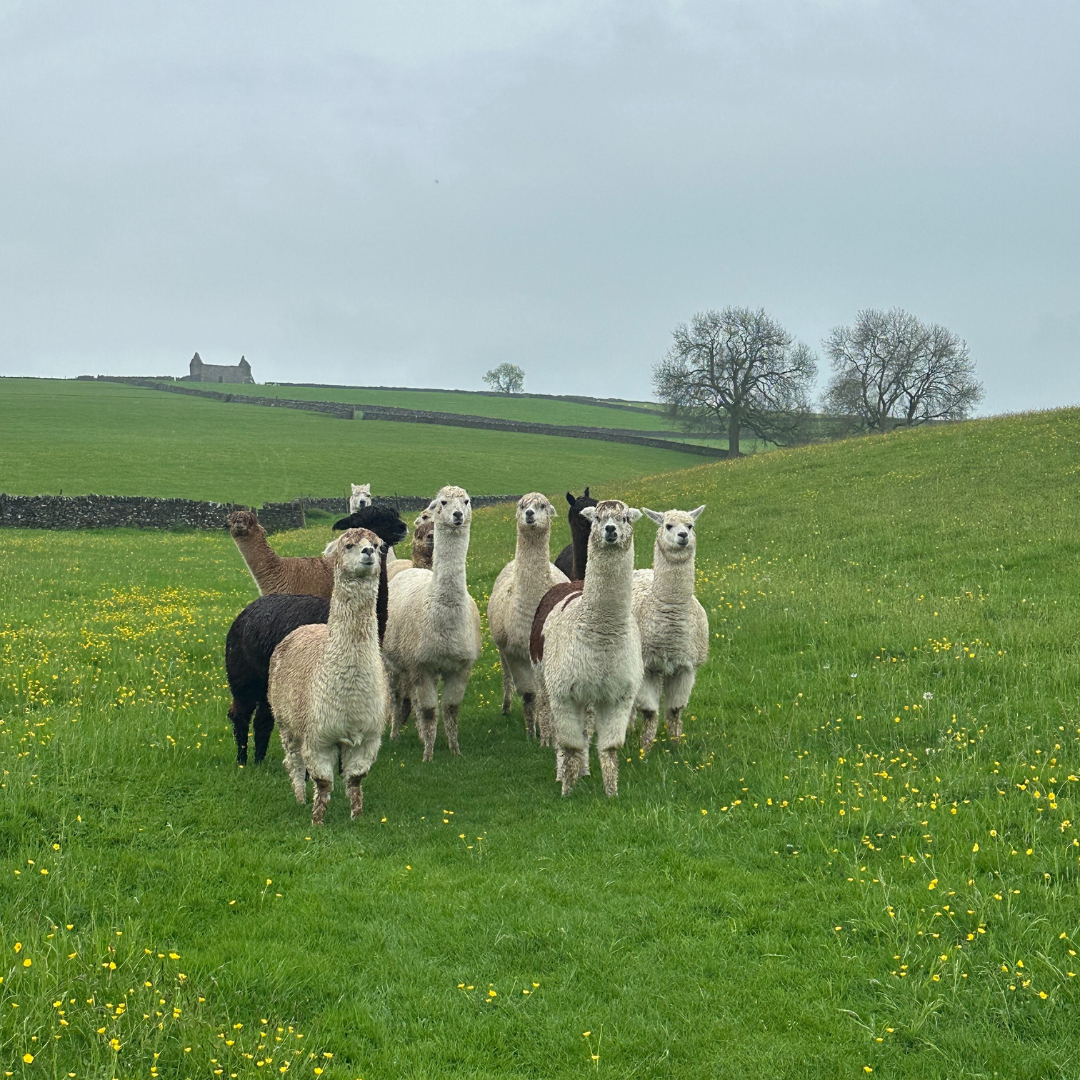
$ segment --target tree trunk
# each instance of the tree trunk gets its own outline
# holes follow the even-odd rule
[[[729,416],[728,431],[728,440],[729,444],[728,457],[733,458],[740,456],[740,424],[738,418],[734,415]]]

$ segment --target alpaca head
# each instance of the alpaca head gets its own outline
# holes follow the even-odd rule
[[[241,539],[253,536],[265,536],[265,531],[259,523],[255,511],[242,510],[231,513],[228,519],[228,525],[231,536],[235,539]]]
[[[420,526],[433,520],[430,508],[425,508],[416,518],[414,521],[414,529],[419,529]]]
[[[606,500],[581,510],[581,517],[590,523],[590,533],[589,538],[590,558],[605,551],[619,550],[624,551],[632,547],[633,537],[633,523],[641,517],[641,511],[631,507],[619,500]]]
[[[324,557],[329,558],[335,570],[335,577],[339,574],[354,578],[364,578],[378,575],[380,571],[382,542],[378,535],[368,529],[350,529],[345,531],[324,550]]]
[[[568,515],[568,523],[570,527],[572,536],[587,536],[590,528],[590,522],[582,517],[581,511],[588,507],[593,507],[597,506],[597,500],[590,496],[589,490],[587,486],[582,496],[574,497],[572,493],[568,491],[566,497],[570,507]]]
[[[642,507],[642,512],[658,526],[657,543],[667,558],[675,560],[693,559],[696,547],[696,535],[695,522],[705,508],[704,504],[691,511],[671,510],[661,513]]]
[[[349,501],[349,510],[352,512],[368,506],[372,503],[370,488],[370,483],[358,485],[356,484],[351,484],[351,493]]]
[[[552,521],[557,515],[556,509],[543,493],[533,492],[523,496],[517,504],[516,517],[519,532],[548,531]]]
[[[467,492],[462,488],[451,485],[443,487],[428,506],[428,511],[431,515],[431,519],[436,525],[456,529],[467,527],[471,523],[472,511],[470,499]]]
[[[425,562],[430,567],[434,548],[434,523],[428,520],[418,526],[414,534],[412,549],[412,559],[414,563]]]

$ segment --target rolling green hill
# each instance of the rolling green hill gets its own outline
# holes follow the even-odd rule
[[[365,786],[366,818],[350,825],[340,788],[321,830],[292,799],[275,742],[265,767],[235,768],[220,655],[224,632],[253,587],[225,535],[0,532],[6,599],[0,626],[0,901],[7,963],[0,991],[0,1057],[27,1075],[180,1076],[462,1077],[536,1076],[1035,1078],[1072,1075],[1080,976],[1080,834],[1079,507],[1080,411],[983,421],[771,454],[646,478],[619,492],[652,508],[707,506],[699,522],[698,594],[710,615],[713,652],[696,685],[681,746],[662,738],[647,760],[629,736],[617,800],[604,800],[597,766],[569,800],[558,798],[551,752],[526,743],[519,704],[503,719],[497,656],[487,642],[462,710],[462,758],[451,760],[440,737],[434,763],[422,766],[415,730],[385,746]],[[480,605],[515,544],[510,507],[495,507],[474,517],[468,582]],[[325,526],[274,537],[285,553],[315,553],[327,538]],[[638,564],[649,564],[652,528],[637,526]]]
[[[429,494],[452,479],[477,495],[544,489],[560,490],[665,471],[699,459],[676,451],[569,438],[378,421],[350,422],[311,413],[232,404],[107,383],[3,378],[0,384],[0,489],[10,494],[63,493],[130,494],[255,503],[285,500],[302,495],[334,495],[348,490],[349,482],[371,482],[374,493]]]

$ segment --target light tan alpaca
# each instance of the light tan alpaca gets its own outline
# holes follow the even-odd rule
[[[332,790],[334,773],[339,761],[349,796],[353,819],[363,812],[362,781],[376,760],[384,728],[389,718],[389,688],[379,649],[376,614],[381,540],[370,530],[347,529],[334,543],[330,559],[334,568],[334,586],[327,623],[300,626],[280,642],[270,659],[268,699],[278,727],[295,796],[300,803],[306,802],[306,773],[316,786],[312,817],[313,824],[322,824]]]
[[[387,573],[389,581],[403,570],[412,568],[431,569],[434,546],[434,524],[428,519],[417,526],[414,534],[411,557],[407,559],[399,559],[389,565]]]
[[[423,761],[432,760],[437,726],[439,700],[438,683],[441,677],[444,728],[451,752],[459,755],[458,716],[471,670],[481,650],[480,619],[477,606],[466,588],[466,565],[472,510],[468,493],[459,487],[445,486],[429,506],[435,538],[432,570],[412,568],[399,573],[390,584],[388,619],[382,650],[390,680],[393,709],[392,739],[397,737],[415,703],[418,710],[417,726],[424,744]]]
[[[509,715],[514,691],[522,695],[526,734],[531,738],[536,734],[534,674],[529,653],[529,642],[535,613],[540,601],[551,587],[569,580],[550,560],[550,541],[551,523],[558,513],[544,494],[533,492],[519,499],[516,512],[517,538],[515,557],[500,572],[493,587],[488,606],[488,619],[492,637],[499,651],[503,682],[503,715]]]
[[[329,560],[323,557],[283,557],[274,552],[266,540],[266,534],[253,511],[237,511],[229,515],[228,523],[230,532],[261,595],[284,593],[313,595],[330,598],[333,588],[333,569]]]
[[[698,669],[708,659],[709,627],[706,612],[694,594],[695,581],[696,521],[705,506],[688,512],[675,510],[659,513],[643,507],[643,513],[657,524],[653,569],[636,570],[633,577],[633,612],[641,634],[644,675],[635,703],[643,718],[641,746],[647,753],[656,739],[661,695],[664,700],[668,737],[676,741],[682,736],[682,712],[688,702]]]

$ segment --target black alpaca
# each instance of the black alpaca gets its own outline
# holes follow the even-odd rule
[[[576,499],[569,490],[565,495],[570,506],[568,521],[573,541],[561,551],[555,560],[555,565],[572,581],[583,580],[585,576],[588,551],[588,538],[591,524],[580,515],[583,508],[596,506],[598,501],[591,497],[587,486],[582,496]]]
[[[364,528],[375,532],[385,543],[391,547],[400,542],[408,535],[408,527],[393,507],[371,505],[360,509],[334,523],[333,530],[338,531],[353,528]]]

